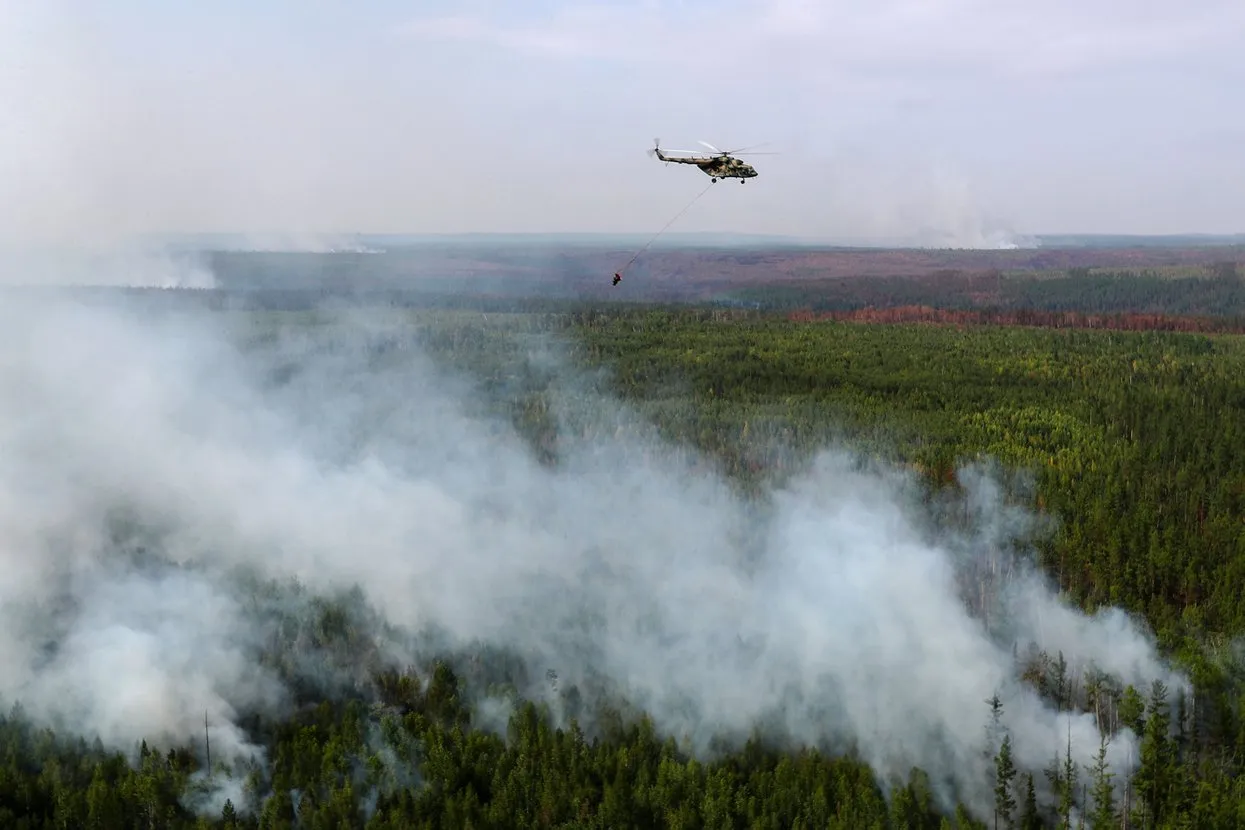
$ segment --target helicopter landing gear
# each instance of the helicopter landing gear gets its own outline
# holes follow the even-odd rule
[[[711,183],[716,183],[717,179],[718,181],[717,177],[711,177]]]
[[[745,184],[747,180],[741,178],[740,181],[741,184]]]

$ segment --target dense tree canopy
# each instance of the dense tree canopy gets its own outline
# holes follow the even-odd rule
[[[1012,735],[997,742],[991,781],[998,827],[1111,826],[1221,828],[1245,826],[1245,701],[1242,669],[1232,648],[1245,626],[1245,342],[1232,335],[794,321],[753,311],[617,308],[600,311],[493,313],[442,311],[410,314],[411,330],[434,356],[470,371],[548,463],[557,464],[558,428],[552,415],[548,371],[526,362],[515,343],[555,335],[603,390],[618,396],[673,440],[701,450],[743,489],[796,470],[804,457],[833,439],[920,471],[932,489],[955,486],[954,471],[966,461],[987,456],[1035,476],[1033,493],[1015,492],[1058,521],[1039,551],[1041,562],[1075,601],[1090,609],[1109,603],[1143,614],[1195,678],[1196,705],[1161,688],[1066,687],[1058,655],[1037,655],[1029,679],[1062,708],[1092,711],[1143,736],[1139,771],[1120,802],[1104,752],[1088,774],[1091,788],[1069,786],[1071,757],[1055,758],[1048,770],[1019,769]],[[479,722],[468,704],[471,682],[457,664],[438,662],[407,673],[385,668],[352,693],[307,704],[287,722],[252,724],[269,752],[269,767],[250,771],[214,769],[212,781],[246,779],[237,795],[260,804],[253,814],[230,800],[200,817],[193,806],[212,789],[204,778],[202,747],[139,747],[135,764],[91,741],[34,725],[17,706],[0,724],[0,824],[14,827],[421,827],[938,828],[995,826],[937,806],[927,771],[914,769],[906,781],[880,781],[859,758],[778,751],[761,736],[723,759],[697,760],[657,733],[648,718],[618,719],[589,738],[577,723],[561,729],[534,703],[520,703],[502,735]],[[316,326],[324,316],[250,312],[234,317],[240,332],[261,339],[283,325]],[[322,646],[364,651],[348,615],[334,617],[331,602],[316,625]],[[1112,308],[1116,277],[1102,278],[1092,307]],[[1239,305],[1234,274],[1206,284]],[[1141,282],[1165,306],[1166,290]],[[1034,784],[1057,795],[1039,802]]]

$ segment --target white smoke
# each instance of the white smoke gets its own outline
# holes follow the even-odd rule
[[[925,183],[925,189],[917,188],[902,209],[909,222],[921,229],[917,235],[918,245],[925,247],[963,249],[990,249],[997,250],[1035,247],[1036,243],[1031,238],[1019,233],[985,202],[966,177],[939,168]]]
[[[1016,578],[999,600],[990,629],[967,610],[957,583],[958,562],[1031,532],[1031,518],[1005,505],[991,478],[968,476],[976,530],[933,534],[905,476],[862,469],[846,451],[827,451],[799,478],[751,503],[688,454],[675,451],[554,361],[536,369],[564,377],[557,466],[542,465],[510,425],[486,414],[470,382],[441,372],[417,347],[408,321],[357,314],[281,330],[273,317],[195,314],[153,319],[120,309],[46,299],[5,302],[0,317],[0,694],[38,715],[126,748],[139,739],[197,740],[205,709],[219,726],[248,710],[278,714],[288,695],[257,657],[267,630],[242,611],[249,601],[235,582],[239,568],[330,594],[357,585],[388,622],[412,633],[433,626],[462,648],[477,642],[514,649],[540,668],[554,667],[564,685],[604,677],[694,751],[716,734],[743,736],[759,723],[801,742],[854,742],[883,776],[921,766],[979,806],[989,803],[984,700],[1002,694],[1018,762],[1038,770],[1066,743],[1069,721],[1015,679],[1013,648],[1031,642],[1119,673],[1140,687],[1159,677],[1174,689],[1186,684],[1163,666],[1148,636],[1117,611],[1091,618],[1063,605],[1041,579]],[[1099,743],[1092,715],[1070,717],[1074,760],[1088,765]],[[257,753],[236,725],[212,740],[222,757]],[[1114,764],[1137,755],[1127,732],[1111,743]]]
[[[183,252],[154,248],[141,256],[134,256],[132,246],[111,244],[96,246],[83,246],[71,251],[63,249],[11,249],[0,251],[0,286],[41,287],[58,286],[187,289],[212,289],[218,287],[214,273],[199,252]]]

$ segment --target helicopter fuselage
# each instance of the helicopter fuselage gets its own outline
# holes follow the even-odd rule
[[[737,178],[741,180],[757,177],[757,171],[750,165],[737,158],[726,155],[713,156],[708,158],[678,157],[666,156],[657,149],[655,157],[664,162],[696,165],[707,175],[715,181],[719,178]]]

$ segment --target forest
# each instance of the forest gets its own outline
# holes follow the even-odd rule
[[[989,812],[938,795],[946,770],[913,768],[905,778],[880,777],[867,761],[869,747],[792,746],[758,731],[706,758],[690,752],[643,711],[603,695],[562,723],[545,700],[526,699],[515,690],[538,683],[501,654],[427,651],[416,665],[382,660],[364,601],[356,594],[312,598],[276,621],[262,659],[297,690],[299,706],[284,720],[242,719],[268,760],[246,770],[209,756],[212,739],[171,746],[145,741],[126,752],[29,717],[22,701],[7,701],[0,728],[0,826],[18,828],[846,828],[1245,828],[1245,474],[1245,340],[1239,336],[1245,293],[1235,267],[1192,278],[1110,272],[1027,278],[901,278],[733,290],[733,296],[762,306],[525,303],[507,313],[458,308],[401,308],[404,335],[439,364],[466,375],[546,465],[557,466],[567,424],[554,417],[552,370],[531,363],[522,342],[551,338],[596,387],[579,392],[615,397],[746,494],[796,474],[819,448],[840,442],[871,461],[914,473],[930,500],[957,497],[963,465],[985,460],[1022,475],[1007,497],[1054,520],[1029,553],[1067,601],[1088,612],[1117,606],[1146,621],[1162,653],[1193,681],[1189,696],[1156,681],[1142,688],[1070,672],[1061,652],[1019,655],[1016,673],[1058,712],[1090,713],[1106,736],[1129,728],[1140,739],[1136,770],[1127,780],[1108,763],[1105,741],[1090,764],[1076,764],[1070,748],[1040,769],[1016,762],[1023,735],[994,731],[988,765]],[[332,311],[230,309],[207,311],[239,336],[240,348],[294,332],[331,338]],[[331,689],[300,687],[297,663],[314,658],[350,678]],[[992,688],[980,688],[975,719],[984,735],[1006,715]],[[500,726],[476,705],[487,692],[513,703]],[[554,695],[565,702],[580,693],[572,687]],[[269,584],[256,592],[303,590]]]
[[[1007,323],[1006,315],[1024,313],[1137,314],[1219,319],[1236,326],[1245,310],[1245,286],[1237,263],[1227,261],[1190,269],[1115,269],[1081,266],[1067,269],[1019,270],[944,270],[927,275],[890,275],[868,278],[790,280],[751,285],[722,295],[759,308],[835,312],[914,306],[976,311],[984,315],[1004,315],[998,322]]]
[[[897,305],[928,305],[948,308],[1223,315],[1245,315],[1239,268],[1245,246],[1229,245],[1151,246],[1139,241],[1128,247],[1045,247],[995,250],[775,247],[656,246],[627,268],[636,249],[595,244],[522,244],[482,241],[474,244],[397,247],[375,253],[215,252],[202,259],[217,283],[214,293],[257,304],[316,301],[317,296],[338,295],[408,305],[487,298],[521,304],[533,297],[611,305],[618,302],[726,303],[766,309],[837,311]],[[610,278],[621,267],[628,273],[620,286],[613,287]]]

